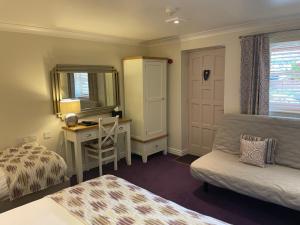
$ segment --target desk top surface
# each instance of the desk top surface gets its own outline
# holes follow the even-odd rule
[[[93,129],[97,128],[98,130],[98,123],[97,125],[87,126],[83,125],[79,125],[72,127],[63,126],[62,129],[65,130],[69,131],[76,132],[92,129]],[[131,122],[132,120],[128,118],[120,118],[119,120],[119,124]],[[109,125],[108,123],[107,125]]]

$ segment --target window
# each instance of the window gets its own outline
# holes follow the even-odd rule
[[[272,43],[270,47],[271,51],[270,92],[270,112],[289,113],[300,113],[300,41],[291,41],[285,42]]]
[[[88,73],[74,73],[75,92],[75,97],[78,98],[89,98],[89,88],[88,77]]]

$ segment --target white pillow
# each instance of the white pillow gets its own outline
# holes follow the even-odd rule
[[[247,140],[241,139],[240,148],[241,154],[240,161],[244,163],[261,167],[265,167],[265,162],[267,147],[267,141],[263,140],[264,141],[249,141]]]
[[[246,134],[242,134],[240,137],[240,141],[242,139],[250,141],[267,141],[266,152],[266,157],[265,162],[268,164],[275,164],[275,153],[277,142],[278,141],[274,138],[266,138],[254,136]]]

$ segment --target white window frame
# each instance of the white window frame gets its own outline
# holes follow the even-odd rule
[[[75,98],[89,98],[89,86],[88,77],[88,73],[84,72],[75,72],[74,75],[74,84]],[[77,79],[79,79],[79,82],[77,82]]]
[[[271,93],[270,94],[270,103],[269,101],[270,107],[270,112],[269,114],[274,116],[293,117],[300,117],[300,102],[298,107],[295,107],[295,110],[292,110],[289,104],[285,105],[283,104],[279,104],[280,106],[276,108],[276,107],[272,109],[271,107],[274,106],[274,102],[273,105],[271,102]],[[276,44],[283,42],[287,42],[298,41],[300,47],[300,32],[287,32],[283,33],[279,33],[278,35],[273,35],[270,39],[270,52],[272,49],[272,45]],[[271,66],[270,85],[270,92],[271,92],[271,88],[272,64],[272,52],[270,53],[271,57],[271,61],[270,59]],[[300,82],[299,84],[299,90],[300,88]],[[298,58],[299,56],[300,58],[300,52],[299,54]],[[300,70],[299,72],[299,77],[300,75]],[[300,63],[300,59],[299,57],[299,61]]]

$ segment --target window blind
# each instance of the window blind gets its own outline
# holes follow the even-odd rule
[[[78,98],[89,98],[89,88],[88,77],[88,73],[74,73],[75,92],[75,97]]]
[[[291,41],[285,42],[271,43],[270,50],[271,50],[270,81],[270,98],[269,102],[270,106],[270,112],[300,113],[300,41]]]

